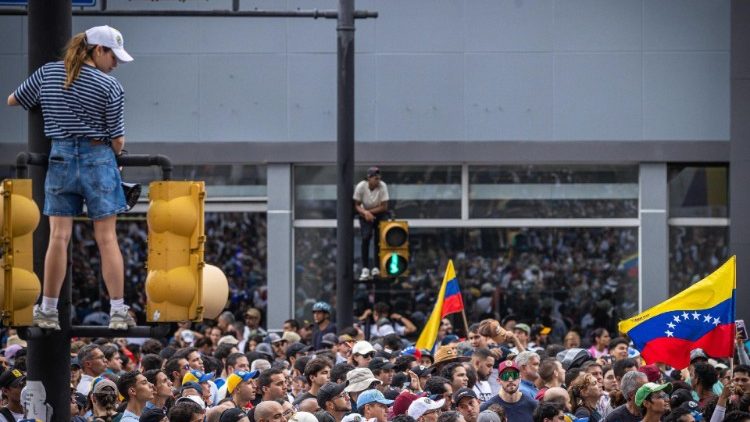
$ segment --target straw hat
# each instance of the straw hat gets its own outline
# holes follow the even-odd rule
[[[434,361],[430,368],[432,371],[439,369],[443,366],[449,363],[458,362],[465,362],[470,361],[470,358],[466,356],[461,356],[458,352],[456,347],[449,345],[439,347],[434,357]]]

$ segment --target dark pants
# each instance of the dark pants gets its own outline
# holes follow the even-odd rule
[[[375,218],[376,219],[371,222],[366,221],[363,217],[359,216],[361,237],[362,237],[361,248],[362,264],[364,268],[371,268],[369,256],[369,248],[371,240],[374,239],[374,267],[379,267],[379,223],[387,217],[387,213],[381,213],[379,214],[374,214]]]

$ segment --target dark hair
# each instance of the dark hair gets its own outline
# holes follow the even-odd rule
[[[119,378],[117,382],[117,387],[120,394],[124,397],[124,401],[128,401],[129,397],[128,390],[135,385],[137,381],[137,377],[142,374],[138,371],[130,371],[122,374]]]
[[[228,372],[230,366],[233,368],[235,368],[238,360],[243,357],[247,357],[243,353],[239,352],[235,352],[228,355],[225,359],[225,368]]]
[[[431,395],[443,395],[446,391],[445,384],[451,385],[451,383],[449,380],[441,376],[431,376],[425,384],[424,389],[426,391]]]
[[[169,422],[191,422],[194,414],[198,414],[203,413],[203,409],[196,403],[191,400],[183,400],[176,404],[169,410],[168,414],[168,418]]]
[[[218,359],[223,360],[227,359],[232,353],[232,349],[237,347],[236,345],[225,342],[218,345],[214,351],[213,356]],[[234,353],[239,353],[238,351]]]
[[[272,375],[283,374],[283,370],[279,368],[274,368],[272,367],[261,372],[259,376],[256,381],[257,389],[261,395],[263,392],[263,387],[266,387],[270,385],[272,381]]]
[[[624,344],[627,346],[629,345],[629,341],[626,338],[622,337],[617,337],[612,339],[611,338],[609,345],[609,349],[610,351],[615,347],[620,344]]]
[[[201,348],[205,346],[213,346],[213,342],[210,337],[206,336],[199,338],[195,341],[195,347],[197,348]]]
[[[310,356],[304,356],[297,359],[296,360],[293,367],[295,369],[301,374],[305,374],[305,368],[308,362],[310,362],[313,358]]]
[[[453,376],[456,369],[460,367],[463,367],[463,364],[459,362],[453,362],[455,363],[450,363],[445,365],[441,370],[440,375],[444,378],[448,379],[452,383]]]
[[[179,358],[183,358],[188,359],[188,356],[194,352],[196,352],[200,354],[200,352],[197,348],[193,347],[186,347],[188,348],[183,348],[174,353],[173,357]]]
[[[631,358],[627,358],[614,362],[612,368],[615,376],[618,380],[622,378],[625,373],[626,373],[628,368],[634,367],[638,366],[635,360]]]
[[[299,322],[295,319],[289,319],[285,321],[284,320],[284,324],[289,324],[295,331],[299,329],[300,327],[300,326]]]
[[[457,411],[453,410],[449,411],[448,411],[441,413],[437,420],[439,422],[455,422],[459,421],[462,415]]]
[[[596,345],[596,339],[601,336],[608,331],[604,328],[600,327],[592,331],[591,336],[591,343],[592,345]]]
[[[155,354],[147,354],[142,357],[141,362],[141,370],[146,371],[153,369],[160,369],[164,361],[159,355]]]
[[[694,372],[696,380],[700,386],[707,390],[711,390],[713,385],[718,381],[718,375],[716,371],[710,364],[706,363],[699,362],[694,365]]]
[[[562,407],[557,403],[542,402],[534,411],[533,414],[533,418],[534,422],[543,422],[545,418],[552,420],[556,416],[562,411]]]
[[[750,366],[744,364],[734,365],[734,373],[741,372],[750,375]]]
[[[352,370],[356,368],[352,365],[345,362],[335,364],[331,370],[330,377],[330,381],[337,383],[346,382],[346,375]]]
[[[567,370],[565,376],[565,384],[566,386],[570,386],[573,381],[579,376],[582,370],[579,368],[574,368]]]
[[[395,417],[390,421],[393,422],[416,422],[416,419],[415,419],[407,414],[402,414]]]
[[[152,354],[159,354],[163,347],[162,343],[158,340],[154,339],[147,339],[141,346],[141,352],[143,355]]]
[[[552,381],[553,378],[557,369],[557,360],[553,358],[547,358],[542,360],[539,367],[539,375],[542,380],[546,383]]]
[[[115,346],[115,345],[111,343],[108,343],[100,346],[100,350],[104,353],[105,358],[109,361],[110,360],[117,354],[119,354],[119,348]]]
[[[307,380],[312,384],[310,378],[314,376],[319,372],[323,370],[327,367],[330,368],[333,366],[330,360],[324,358],[316,357],[308,362],[305,366],[304,371],[304,375]]]
[[[180,373],[182,369],[179,362],[182,358],[173,357],[166,362],[164,366],[164,370],[169,379],[174,382],[173,376],[173,372]],[[180,385],[182,380],[177,380]]]
[[[742,411],[736,411],[736,410],[730,412],[726,414],[723,420],[723,421],[728,422],[743,422],[749,419],[750,419],[750,413]]]
[[[85,33],[83,32],[75,35],[70,39],[66,46],[64,56],[64,64],[66,72],[66,79],[63,87],[67,90],[78,77],[85,61],[91,56],[96,45],[89,45],[87,42]],[[103,46],[108,51],[109,49]]]
[[[204,372],[207,373],[214,372],[212,373],[220,374],[223,368],[222,364],[220,360],[212,356],[202,356],[204,368]]]
[[[507,416],[505,410],[501,405],[497,404],[493,404],[485,409],[496,413],[500,418],[501,422],[506,422],[507,420]]]
[[[680,418],[686,415],[690,415],[692,412],[688,408],[682,407],[679,407],[672,409],[670,413],[663,419],[663,422],[679,422]]]
[[[146,371],[142,373],[151,384],[156,385],[157,381],[156,378],[159,373],[163,373],[164,372],[160,369],[151,369]]]

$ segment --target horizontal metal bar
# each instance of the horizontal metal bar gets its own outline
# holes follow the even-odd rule
[[[552,228],[559,227],[639,227],[639,218],[570,218],[568,219],[470,219],[466,220],[456,219],[407,219],[410,227],[419,228],[441,228],[448,227],[485,228],[512,228],[535,227],[541,228],[548,227]],[[301,219],[294,221],[294,228],[336,228],[336,220],[330,219]],[[354,220],[354,227],[359,227],[359,220]]]
[[[730,224],[730,218],[691,217],[677,217],[675,218],[669,218],[667,221],[670,226],[700,226],[723,227],[728,227]]]
[[[166,337],[170,331],[170,324],[159,324],[152,326],[138,326],[125,330],[112,330],[105,326],[72,326],[69,332],[71,337],[125,337],[138,338],[142,337],[159,338]],[[27,327],[23,328],[19,328],[19,336],[24,339],[36,339],[46,337],[50,331],[35,327]]]
[[[72,14],[76,16],[115,17],[250,17],[283,18],[309,18],[338,19],[338,12],[334,10],[253,10],[243,11],[221,10],[77,10],[73,9]],[[24,16],[28,14],[27,9],[0,9],[0,16]],[[354,19],[378,18],[378,12],[366,11],[354,11]]]

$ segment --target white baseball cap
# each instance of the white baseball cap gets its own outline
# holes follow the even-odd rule
[[[133,60],[133,58],[124,48],[124,43],[122,35],[119,31],[109,26],[105,25],[89,28],[91,29],[86,30],[86,40],[89,45],[100,45],[112,49],[118,60],[122,62],[129,62]]]
[[[415,419],[419,419],[423,415],[428,412],[433,410],[440,409],[444,403],[444,398],[436,401],[426,397],[421,397],[412,402],[407,410],[407,414]]]

